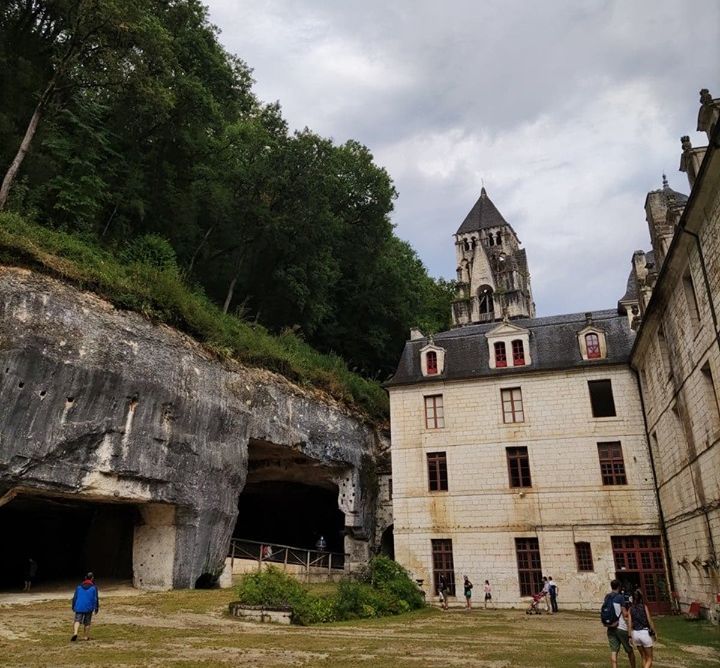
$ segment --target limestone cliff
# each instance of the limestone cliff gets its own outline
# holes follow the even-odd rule
[[[305,390],[270,372],[218,361],[193,340],[168,327],[153,324],[138,314],[120,311],[98,297],[48,277],[22,269],[4,267],[0,269],[0,506],[20,494],[76,498],[137,505],[141,519],[134,528],[133,565],[135,583],[145,587],[191,587],[202,573],[216,572],[223,562],[236,519],[238,498],[245,484],[248,468],[248,444],[252,441],[281,446],[324,467],[339,485],[338,503],[345,516],[347,549],[355,561],[363,561],[372,532],[374,489],[363,489],[364,469],[375,455],[378,437],[370,426],[327,398]]]

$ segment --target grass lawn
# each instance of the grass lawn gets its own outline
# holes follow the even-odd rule
[[[0,664],[10,666],[184,666],[258,665],[267,668],[278,666],[308,666],[390,668],[429,666],[472,666],[495,668],[601,667],[609,665],[609,650],[597,614],[563,612],[555,616],[527,616],[520,610],[463,612],[462,608],[445,612],[432,608],[394,618],[348,622],[309,627],[285,627],[241,622],[226,615],[227,605],[234,597],[231,590],[199,591],[195,590],[101,598],[101,609],[93,629],[93,640],[70,643],[72,617],[66,600],[0,606]],[[659,637],[655,665],[659,668],[717,668],[720,664],[720,631],[709,624],[665,617],[657,622]],[[629,665],[623,656],[619,666]]]

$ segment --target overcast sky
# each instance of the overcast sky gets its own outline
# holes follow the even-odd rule
[[[433,276],[455,277],[453,234],[479,196],[482,180],[491,199],[517,233],[527,251],[538,315],[612,308],[623,293],[633,250],[650,246],[643,208],[646,192],[660,187],[664,171],[674,189],[688,193],[687,178],[678,171],[681,135],[688,134],[696,147],[707,139],[695,131],[700,87],[720,97],[720,3],[716,0],[434,0],[209,0],[210,18],[221,30],[221,43],[253,67],[257,96],[266,101],[279,100],[292,129],[307,127],[340,143],[352,138],[368,146],[378,163],[388,170],[399,193],[393,216],[397,234],[411,243]]]

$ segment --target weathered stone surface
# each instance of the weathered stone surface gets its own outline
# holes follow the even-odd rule
[[[138,314],[120,311],[93,294],[84,293],[57,280],[22,269],[3,267],[0,271],[0,505],[19,491],[139,504],[143,523],[135,529],[134,564],[136,584],[149,587],[190,587],[203,572],[220,572],[237,515],[237,500],[246,480],[250,439],[289,447],[338,471],[348,532],[347,544],[355,555],[372,534],[373,497],[362,486],[362,468],[374,455],[377,437],[373,429],[339,406],[266,371],[218,362],[193,340],[168,327],[151,323]]]

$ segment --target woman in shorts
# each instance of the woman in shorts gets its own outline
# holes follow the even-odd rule
[[[466,609],[471,609],[471,601],[473,585],[466,574],[464,577],[464,582],[463,586],[464,590],[464,594],[466,601]]]
[[[629,610],[632,624],[632,640],[640,652],[643,662],[643,668],[651,668],[653,664],[653,647],[656,636],[655,628],[649,611],[645,603],[642,592],[639,589],[634,592],[632,605]]]
[[[488,606],[488,602],[492,603],[492,589],[490,584],[488,580],[485,580],[484,587],[484,607],[487,608]]]

